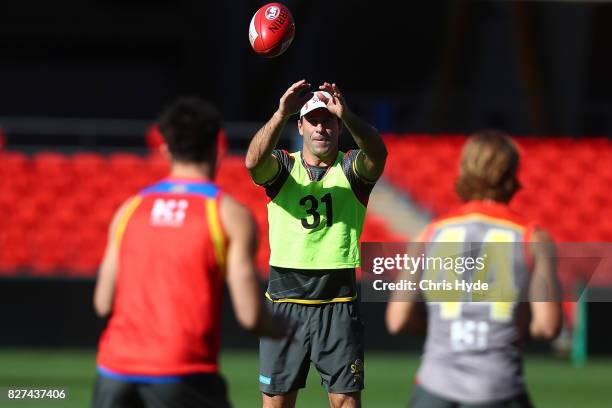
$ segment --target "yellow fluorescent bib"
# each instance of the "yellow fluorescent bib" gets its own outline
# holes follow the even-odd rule
[[[357,199],[342,169],[343,152],[339,152],[337,159],[321,181],[311,181],[302,163],[301,152],[291,153],[295,161],[289,176],[274,199],[268,203],[269,236],[271,250],[270,265],[281,267],[299,269],[336,269],[358,267],[360,262],[359,241],[367,208]]]

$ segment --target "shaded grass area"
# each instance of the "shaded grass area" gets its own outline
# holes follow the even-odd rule
[[[4,394],[0,399],[0,407],[52,407],[81,408],[89,406],[95,374],[95,352],[91,350],[44,350],[2,349],[0,353],[0,387],[5,394],[8,388],[63,388],[68,390],[69,399],[59,402],[35,401],[9,401]],[[585,367],[574,367],[566,361],[546,356],[535,355],[526,357],[526,378],[533,401],[539,407],[589,407],[597,408],[607,406],[612,400],[612,359],[591,359]],[[409,396],[413,377],[419,362],[419,355],[412,353],[389,353],[371,352],[366,355],[366,390],[363,395],[363,406],[380,408],[405,406]],[[230,397],[236,408],[244,408],[261,406],[258,388],[258,354],[254,351],[224,351],[222,359],[222,371],[229,385]],[[327,397],[315,369],[311,368],[307,388],[299,392],[298,407],[327,407]]]

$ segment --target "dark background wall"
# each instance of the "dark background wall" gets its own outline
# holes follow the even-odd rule
[[[2,5],[2,23],[0,27],[0,115],[153,118],[165,102],[180,94],[199,94],[220,104],[227,120],[265,120],[275,107],[279,97],[289,84],[304,77],[316,84],[327,79],[341,84],[353,108],[373,121],[383,131],[468,132],[481,127],[498,126],[514,133],[561,134],[609,134],[612,129],[612,54],[608,51],[611,33],[612,4],[553,2],[461,1],[401,2],[386,0],[372,2],[348,0],[286,0],[296,20],[297,33],[293,44],[282,57],[268,61],[251,52],[247,37],[249,18],[265,1],[90,0],[41,2],[26,0]]]
[[[92,301],[94,281],[89,279],[77,280],[34,278],[5,278],[0,280],[0,298],[3,306],[0,310],[0,347],[95,347],[100,333],[104,326],[104,321],[96,317],[93,311]],[[386,303],[361,302],[361,311],[366,330],[366,350],[404,350],[421,351],[423,337],[414,335],[406,335],[394,337],[388,335],[384,325],[384,315]],[[609,317],[612,310],[612,303],[594,302],[588,304],[588,315],[589,323],[588,346],[590,354],[610,354],[609,340],[612,336],[612,329],[609,323]],[[245,335],[235,320],[227,291],[224,295],[223,318],[223,347],[232,348],[257,348],[258,340],[253,336]],[[549,350],[547,343],[527,343],[527,351],[544,351]]]
[[[90,279],[73,280],[36,278],[0,279],[0,298],[5,306],[0,312],[0,323],[2,327],[2,334],[0,338],[0,346],[32,347],[67,346],[80,346],[95,347],[100,333],[105,324],[104,320],[96,317],[92,304],[94,281]],[[368,332],[368,347],[375,349],[400,348],[418,348],[421,342],[420,337],[406,338],[392,338],[387,335],[384,326],[384,303],[362,303],[361,309]],[[223,346],[237,348],[255,348],[259,345],[256,337],[247,335],[241,330],[234,317],[230,300],[226,289],[223,300]]]

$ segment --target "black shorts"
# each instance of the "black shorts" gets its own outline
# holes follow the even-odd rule
[[[274,303],[270,301],[268,303],[273,313],[281,315],[297,324],[297,329],[292,341],[285,339],[276,340],[265,338],[260,339],[260,390],[265,393],[276,395],[283,394],[305,387],[311,361],[321,376],[321,384],[330,393],[350,393],[362,390],[364,386],[364,330],[360,315],[358,302],[347,302],[311,305],[291,303]]]
[[[92,403],[92,408],[185,408],[189,407],[210,408],[230,408],[231,406],[227,398],[227,388],[222,377],[217,374],[196,374],[182,377],[179,381],[167,383],[144,383],[130,382],[97,375]]]
[[[412,393],[408,407],[411,408],[534,408],[527,394],[525,393],[519,395],[505,400],[495,401],[489,403],[469,404],[448,400],[427,391],[418,385],[415,384],[413,388]]]

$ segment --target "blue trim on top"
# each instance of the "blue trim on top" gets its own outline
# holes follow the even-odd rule
[[[178,382],[183,378],[180,376],[169,376],[141,375],[129,375],[117,373],[98,365],[97,367],[97,371],[101,376],[121,381],[129,382],[134,383],[157,384],[161,384],[174,383]]]
[[[142,190],[140,194],[143,195],[162,193],[193,194],[202,195],[206,197],[213,198],[217,196],[219,189],[214,183],[199,182],[181,181],[171,180],[173,181],[163,181]]]

